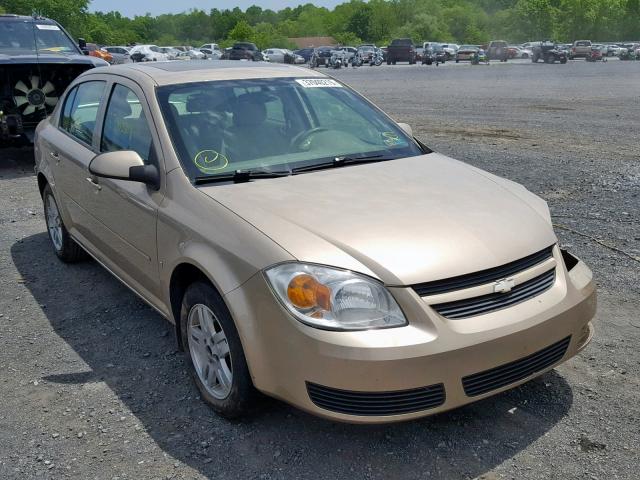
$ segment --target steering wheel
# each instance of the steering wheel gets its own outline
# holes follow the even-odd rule
[[[294,148],[302,150],[309,150],[310,144],[303,148],[303,144],[311,138],[314,135],[318,133],[323,132],[329,131],[329,129],[324,127],[315,127],[308,130],[303,131],[297,134],[291,139],[290,144]]]

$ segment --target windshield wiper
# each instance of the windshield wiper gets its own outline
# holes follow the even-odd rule
[[[352,165],[391,160],[395,159],[395,157],[390,157],[379,154],[379,155],[360,156],[356,157],[350,156],[344,156],[336,157],[331,161],[315,164],[293,168],[291,173],[295,174],[324,169],[341,167],[347,165]]]
[[[196,176],[194,180],[195,185],[210,183],[220,183],[224,182],[245,183],[255,179],[263,179],[283,177],[291,175],[292,171],[277,171],[255,170],[236,170],[236,171],[223,174],[214,175]]]

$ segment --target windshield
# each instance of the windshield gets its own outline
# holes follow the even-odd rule
[[[0,21],[0,52],[10,55],[15,55],[36,54],[36,50],[41,53],[70,53],[79,54],[78,49],[68,36],[57,25],[51,24],[39,24],[32,21],[5,21]]]
[[[316,77],[301,79],[284,78],[273,79],[220,81],[163,86],[156,91],[168,130],[185,172],[191,178],[228,173],[238,170],[254,170],[278,172],[330,162],[337,158],[372,156],[391,159],[424,154],[418,144],[381,112],[356,93],[334,80]]]

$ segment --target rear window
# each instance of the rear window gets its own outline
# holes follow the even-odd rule
[[[576,44],[576,46],[591,46],[591,42],[589,41],[577,41]]]
[[[412,46],[413,44],[413,42],[409,39],[396,39],[391,42],[391,45],[396,46]]]

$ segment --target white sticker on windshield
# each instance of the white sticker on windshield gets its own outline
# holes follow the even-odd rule
[[[60,29],[57,25],[45,24],[36,24],[36,27],[40,30],[60,30]]]
[[[342,87],[342,85],[336,81],[332,79],[324,78],[316,78],[312,79],[296,79],[297,83],[306,88],[329,88]]]

